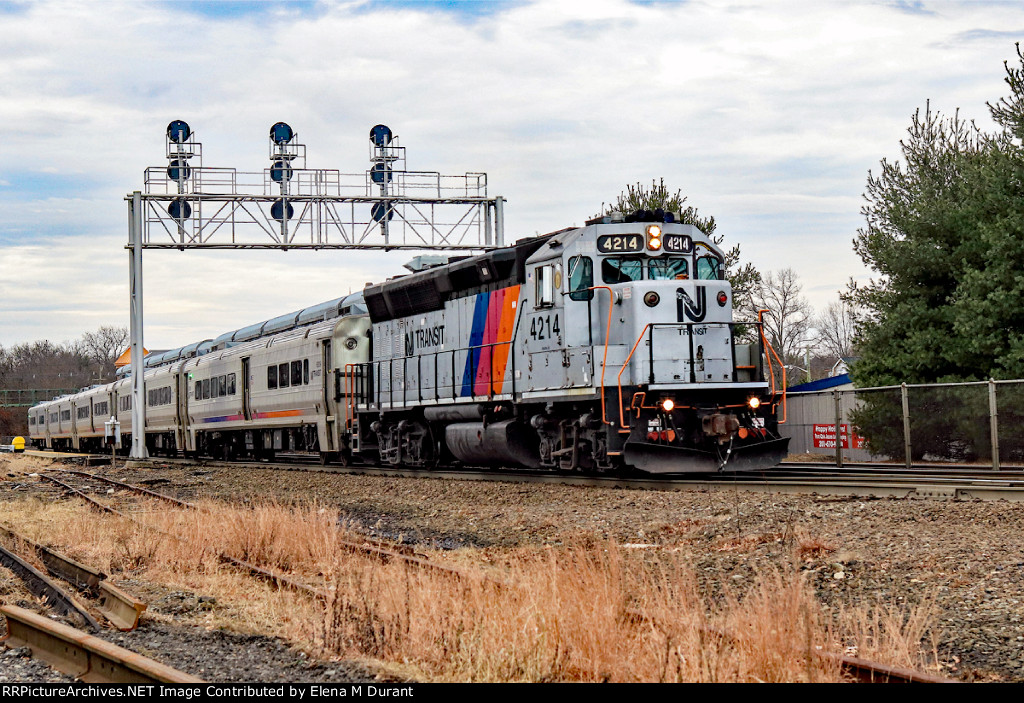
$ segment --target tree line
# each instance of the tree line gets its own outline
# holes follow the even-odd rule
[[[0,347],[0,390],[73,390],[113,381],[115,377],[115,361],[129,344],[129,333],[127,327],[103,326],[93,332],[84,333],[81,338],[62,344],[55,344],[49,341],[39,341],[21,344],[8,348]],[[24,408],[0,407],[0,435],[24,434],[27,430]]]

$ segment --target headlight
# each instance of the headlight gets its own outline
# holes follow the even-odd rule
[[[647,238],[647,246],[649,250],[655,251],[660,249],[662,245],[661,235],[662,231],[660,226],[656,224],[653,224],[648,226],[646,230]]]
[[[759,408],[761,402],[759,398],[755,396],[748,399],[748,405],[751,409],[755,410]]]
[[[674,407],[674,401],[671,399],[664,399],[661,404],[664,411],[667,412],[671,412]]]

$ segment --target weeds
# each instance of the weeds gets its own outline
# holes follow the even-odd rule
[[[330,657],[375,658],[434,681],[833,681],[841,678],[836,662],[817,656],[819,646],[838,652],[850,647],[862,656],[911,667],[927,663],[919,643],[930,636],[935,607],[852,609],[828,618],[798,568],[759,574],[742,589],[724,587],[717,601],[701,595],[692,555],[685,551],[621,549],[616,543],[588,540],[566,548],[518,549],[491,556],[486,571],[481,551],[465,549],[457,557],[464,576],[418,569],[399,561],[384,563],[342,550],[338,542],[362,538],[344,532],[338,512],[313,503],[303,505],[261,504],[245,507],[207,501],[200,512],[157,508],[136,514],[149,529],[69,503],[5,503],[5,518],[32,538],[71,550],[83,561],[111,573],[215,595],[217,608],[193,616],[205,622],[285,636]],[[220,551],[293,576],[326,590],[327,601],[315,604],[302,597],[279,593],[219,564]],[[831,546],[799,534],[795,546],[801,556],[832,550]],[[718,546],[731,549],[783,536],[772,534],[743,538]],[[507,586],[488,578],[498,572]]]

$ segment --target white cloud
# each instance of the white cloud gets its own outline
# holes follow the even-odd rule
[[[484,170],[490,175],[490,193],[507,196],[507,230],[511,239],[581,223],[630,183],[661,177],[690,196],[689,202],[719,220],[719,229],[763,270],[793,266],[820,307],[850,278],[867,275],[851,248],[866,174],[883,157],[894,157],[913,111],[931,97],[933,106],[988,123],[984,102],[1003,95],[1002,61],[1014,57],[1008,31],[1024,26],[1024,11],[1015,3],[935,2],[926,14],[879,3],[787,2],[635,4],[607,1],[518,5],[487,17],[468,19],[456,13],[356,4],[326,4],[310,15],[294,12],[212,20],[176,10],[174,4],[42,2],[3,17],[0,47],[0,118],[8,131],[0,146],[0,258],[0,343],[75,337],[90,328],[127,318],[124,193],[139,187],[143,170],[164,160],[163,126],[179,116],[192,124],[204,146],[204,165],[256,170],[265,167],[267,128],[282,118],[294,126],[309,150],[309,166],[360,172],[367,166],[366,133],[377,121],[391,125],[409,151],[409,167],[451,173]],[[147,257],[147,333],[161,346],[173,346],[328,299],[398,271],[399,255],[162,253]],[[21,172],[29,170],[75,177],[56,193],[23,193]],[[41,249],[32,238],[61,236]]]

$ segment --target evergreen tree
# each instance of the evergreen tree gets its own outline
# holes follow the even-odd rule
[[[1001,130],[989,135],[956,115],[946,118],[928,108],[915,114],[907,138],[901,142],[902,162],[882,161],[880,174],[869,174],[864,211],[866,222],[854,241],[855,251],[880,276],[865,286],[851,286],[847,296],[866,314],[859,320],[858,339],[861,357],[853,370],[854,381],[863,386],[950,381],[1024,377],[1024,220],[1024,151],[1019,140],[1024,120],[1024,82],[1021,68],[1006,67],[1011,96],[988,106]]]
[[[987,105],[998,129],[988,133],[954,115],[945,117],[927,107],[915,114],[897,162],[882,161],[878,175],[869,174],[864,206],[865,226],[858,231],[853,248],[879,276],[863,286],[850,285],[845,299],[858,307],[857,343],[861,357],[852,368],[853,381],[860,387],[898,384],[982,380],[989,378],[1024,378],[1024,146],[1024,57],[1017,46],[1018,66],[1005,65],[1009,96]],[[988,454],[987,425],[977,421],[988,413],[984,389],[914,389],[910,396],[914,459],[929,454],[968,460]],[[854,419],[876,453],[902,456],[899,394],[868,393]],[[1019,392],[1008,388],[999,405],[1012,410],[1011,396]],[[1024,452],[1024,445],[1011,447],[1009,437],[1003,449],[1015,455]]]

